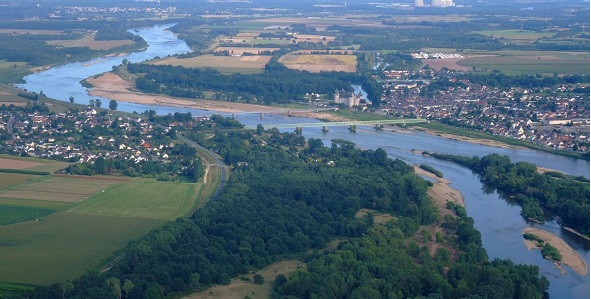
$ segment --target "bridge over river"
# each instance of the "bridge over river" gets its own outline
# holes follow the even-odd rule
[[[368,126],[379,126],[397,124],[408,124],[425,123],[427,119],[390,119],[386,120],[381,120],[359,121],[328,122],[319,122],[301,123],[279,124],[268,125],[269,128],[297,128],[322,127],[325,131],[331,126],[350,126],[350,127],[363,125]],[[249,126],[248,128],[256,129],[256,127]]]

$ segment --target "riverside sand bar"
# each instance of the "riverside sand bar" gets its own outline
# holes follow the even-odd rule
[[[556,248],[562,256],[562,263],[568,266],[582,276],[586,276],[588,270],[588,266],[580,255],[575,251],[565,242],[560,238],[553,234],[543,230],[535,228],[527,228],[522,232],[533,234],[547,242]],[[528,240],[524,239],[524,242],[527,248],[531,250],[537,248],[535,242]]]

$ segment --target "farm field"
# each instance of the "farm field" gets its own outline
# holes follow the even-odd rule
[[[96,32],[91,34],[87,35],[80,39],[74,40],[59,40],[47,41],[48,44],[66,47],[88,47],[93,50],[108,50],[117,47],[125,45],[131,45],[135,43],[134,41],[130,40],[95,40]]]
[[[13,169],[23,169],[35,171],[43,171],[52,173],[58,170],[66,168],[70,163],[66,162],[61,162],[53,160],[31,157],[23,157],[4,154],[0,154],[0,168]]]
[[[589,62],[589,53],[573,52],[562,52],[520,51],[497,51],[487,53],[484,55],[470,57],[457,62],[460,66],[475,67],[478,69],[482,69],[486,68],[490,71],[497,69],[504,73],[512,75],[523,74],[588,74],[590,73]]]
[[[140,218],[82,214],[63,212],[59,212],[42,219],[38,222],[34,221],[26,222],[0,227],[0,270],[0,281],[13,283],[38,285],[71,280],[97,267],[108,260],[114,252],[123,248],[131,240],[136,239],[163,224],[163,220]]]
[[[137,217],[159,219],[172,220],[185,215],[191,211],[196,203],[195,200],[196,184],[163,182],[157,182],[141,180],[137,180],[126,184],[120,184],[112,186],[105,191],[73,207],[68,211],[75,213],[132,217]],[[199,183],[198,188],[203,187]]]
[[[291,69],[303,70],[311,72],[333,71],[356,72],[357,58],[355,55],[284,55],[277,61],[282,63],[287,67]]]
[[[540,38],[545,37],[551,37],[556,33],[550,32],[536,32],[524,30],[496,30],[494,31],[477,31],[473,33],[475,33],[487,36],[492,36],[496,38],[502,38],[510,40],[515,43],[530,43]]]
[[[166,65],[181,66],[189,68],[200,68],[209,67],[218,70],[219,72],[228,74],[233,73],[251,74],[254,73],[262,73],[266,64],[270,61],[271,56],[244,56],[240,57],[222,56],[204,55],[196,57],[183,59],[165,59],[154,63],[158,65]]]
[[[224,51],[228,51],[232,54],[238,54],[242,55],[245,53],[249,53],[257,55],[261,52],[264,51],[268,51],[272,52],[280,49],[278,48],[269,48],[249,47],[219,47],[215,49],[212,51],[217,52]]]
[[[31,180],[21,184],[4,189],[0,193],[0,198],[17,198],[37,200],[57,201],[64,202],[77,202],[89,198],[90,196],[115,183],[115,181],[80,178],[58,177],[48,176],[41,179]]]
[[[14,185],[20,184],[32,179],[40,177],[38,176],[25,174],[5,173],[0,173],[0,190],[10,187]],[[0,168],[4,168],[5,167],[0,167]]]

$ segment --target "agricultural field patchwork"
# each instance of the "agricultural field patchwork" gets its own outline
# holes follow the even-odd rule
[[[106,262],[111,257],[113,253],[127,245],[129,241],[140,237],[163,224],[163,220],[153,219],[82,214],[63,212],[58,212],[37,221],[31,221],[0,227],[0,270],[0,281],[13,283],[41,285],[74,279]]]
[[[172,220],[185,215],[191,211],[195,204],[195,196],[196,188],[195,184],[145,181],[143,180],[138,180],[128,183],[115,185],[101,193],[71,208],[68,212],[90,214],[150,218],[159,219]]]
[[[356,72],[357,58],[355,55],[286,55],[281,57],[278,61],[291,69],[303,70],[311,72],[333,71]]]

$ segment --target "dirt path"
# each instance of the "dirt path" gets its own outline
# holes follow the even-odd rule
[[[568,266],[582,276],[586,276],[588,271],[588,267],[583,258],[563,240],[559,237],[549,232],[540,229],[532,228],[527,228],[522,232],[533,234],[547,242],[558,250],[562,257],[561,263]],[[536,249],[537,247],[534,242],[524,239],[524,243],[529,250]],[[558,267],[560,267],[560,263],[558,263]]]

